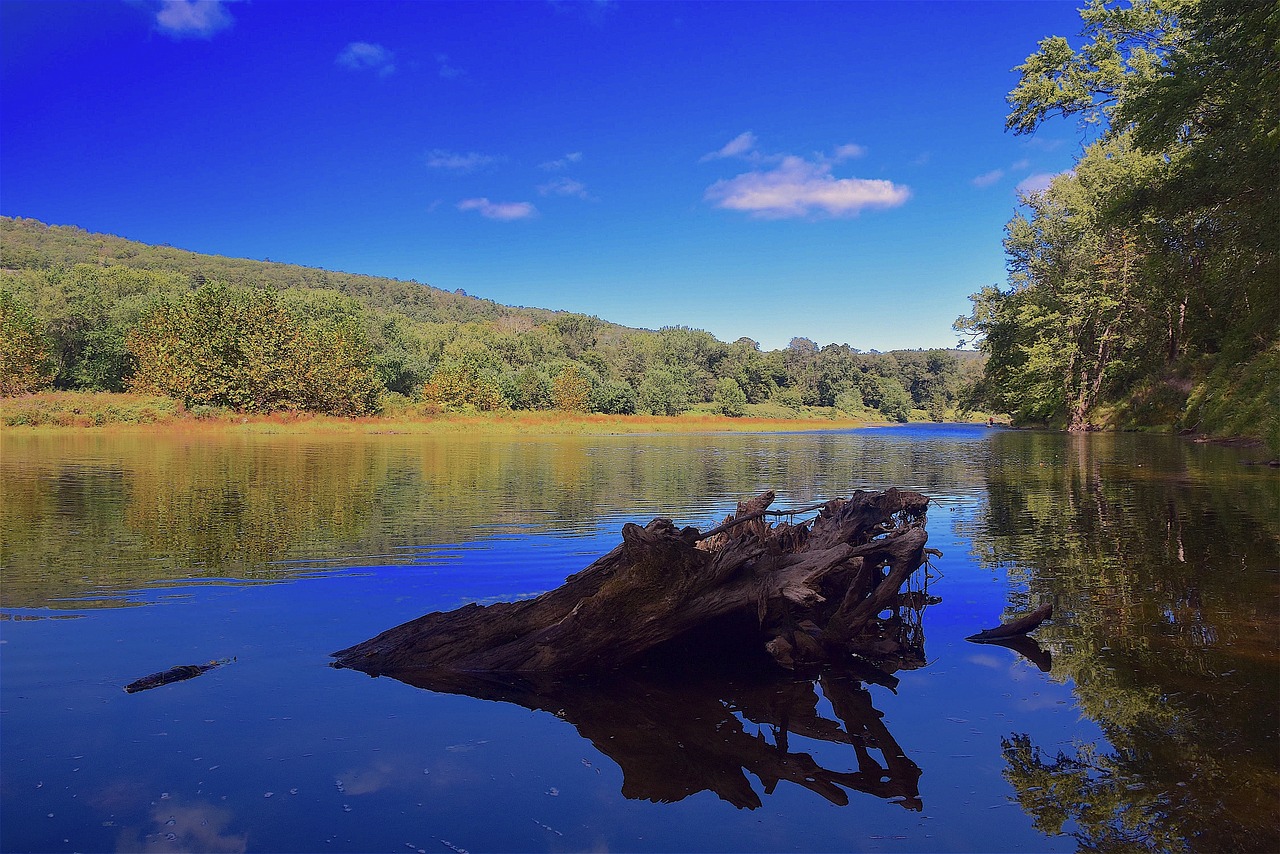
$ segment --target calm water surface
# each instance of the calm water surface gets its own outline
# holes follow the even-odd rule
[[[1249,463],[1259,454],[1156,437],[1055,435],[935,425],[794,435],[502,439],[0,435],[0,846],[2,851],[1159,851],[1280,850],[1280,664],[1280,474]],[[328,654],[428,611],[539,594],[616,545],[622,523],[660,516],[707,528],[741,499],[772,487],[784,507],[894,484],[931,494],[930,545],[945,552],[922,582],[943,602],[924,611],[926,667],[897,673],[898,685],[849,682],[634,681],[546,698],[506,695],[501,702],[433,692],[328,666]],[[962,638],[1045,601],[1055,603],[1055,617],[1035,633],[1052,662]],[[187,681],[129,695],[122,686],[159,669],[235,656],[235,662]]]

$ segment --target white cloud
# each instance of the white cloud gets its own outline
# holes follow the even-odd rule
[[[539,168],[548,171],[557,171],[567,168],[571,165],[580,162],[582,158],[582,152],[571,152],[555,160],[549,161],[539,164]]]
[[[339,54],[336,59],[337,64],[352,70],[372,70],[380,76],[387,76],[395,72],[394,53],[380,44],[364,42],[351,42]]]
[[[579,181],[566,177],[558,177],[537,187],[538,192],[544,196],[553,195],[585,199],[589,198],[586,185]]]
[[[1053,178],[1056,178],[1056,173],[1036,173],[1029,176],[1018,183],[1016,187],[1017,192],[1021,195],[1031,195],[1040,193],[1047,189]]]
[[[487,198],[481,197],[477,198],[466,199],[458,203],[457,208],[462,211],[477,211],[486,218],[507,221],[524,219],[533,217],[537,215],[537,209],[529,202],[492,202]]]
[[[838,162],[843,160],[852,159],[864,156],[867,150],[862,146],[851,143],[835,147],[832,159]]]
[[[975,177],[970,181],[975,187],[984,188],[991,186],[1001,180],[1005,174],[1004,170],[998,168]]]
[[[223,0],[162,0],[161,5],[156,14],[155,22],[159,30],[176,38],[210,38],[215,34],[232,26],[235,21],[224,6]]]
[[[787,218],[818,214],[836,217],[854,216],[867,208],[892,208],[904,204],[910,196],[909,188],[884,180],[834,177],[830,161],[812,162],[796,156],[785,156],[777,166],[766,171],[757,170],[719,181],[707,189],[704,198],[719,207],[746,212],[758,218]]]
[[[439,149],[433,149],[427,153],[426,160],[427,166],[434,169],[461,174],[468,173],[489,165],[499,162],[501,158],[476,152],[460,153]]]
[[[752,131],[746,131],[739,135],[716,151],[706,154],[701,158],[701,162],[706,162],[711,160],[738,157],[745,157],[755,149],[758,140]]]

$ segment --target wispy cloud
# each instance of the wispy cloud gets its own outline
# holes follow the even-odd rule
[[[970,182],[975,186],[981,188],[986,188],[991,186],[998,182],[1004,177],[1005,173],[1004,169],[995,169],[974,177]]]
[[[566,154],[560,158],[539,164],[539,168],[548,171],[556,171],[565,169],[581,161],[582,157],[582,152],[572,152]]]
[[[574,197],[584,199],[590,199],[585,183],[566,177],[558,177],[537,187],[538,192],[544,196],[555,196]]]
[[[394,53],[380,44],[365,42],[351,42],[337,56],[336,61],[339,65],[355,71],[370,70],[384,77],[395,72]]]
[[[574,14],[597,26],[603,25],[608,14],[616,8],[616,0],[549,0],[551,6],[559,13]]]
[[[703,156],[699,162],[738,157],[745,157],[755,150],[757,143],[757,139],[754,133],[749,130],[740,134],[719,149]]]
[[[861,157],[865,155],[866,151],[865,147],[852,143],[836,146],[833,152],[832,159],[837,162]]]
[[[492,202],[488,198],[481,197],[462,200],[456,207],[462,211],[476,211],[486,218],[505,221],[517,220],[530,218],[537,215],[537,210],[533,204],[526,202]]]
[[[460,174],[469,173],[489,165],[500,162],[503,158],[474,152],[460,153],[439,149],[433,149],[426,154],[426,165],[433,169]]]
[[[740,159],[757,165],[780,163],[792,155],[761,152],[758,146],[758,139],[752,131],[745,131],[731,140],[719,149],[702,156],[699,162],[706,162],[723,159]],[[866,156],[866,147],[853,143],[846,143],[833,148],[830,153],[816,152],[812,155],[812,161],[819,163],[837,163]]]
[[[234,25],[234,20],[226,8],[222,0],[162,0],[160,7],[156,13],[155,22],[158,30],[174,38],[197,38],[208,39],[217,33]]]
[[[435,57],[438,68],[438,74],[441,78],[448,79],[455,79],[463,76],[466,72],[462,69],[450,64],[448,55],[443,53],[438,53]]]
[[[1017,184],[1016,189],[1020,195],[1031,195],[1040,193],[1047,189],[1051,183],[1052,179],[1056,177],[1056,173],[1035,173],[1025,178]]]

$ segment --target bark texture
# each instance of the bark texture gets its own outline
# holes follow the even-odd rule
[[[799,511],[768,511],[775,497],[771,491],[744,503],[723,524],[705,533],[659,518],[644,526],[629,523],[622,528],[622,543],[557,588],[534,599],[431,613],[334,654],[337,666],[401,678],[405,672],[541,674],[559,676],[600,673],[624,667],[701,631],[732,637],[743,656],[765,651],[782,668],[848,662],[855,652],[891,670],[924,663],[919,612],[934,599],[903,587],[934,550],[925,548],[927,496],[893,488],[882,492],[860,492],[805,509],[819,511],[812,521],[796,524],[766,521]]]

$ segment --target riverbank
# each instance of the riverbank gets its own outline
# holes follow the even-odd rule
[[[111,432],[169,431],[268,434],[295,433],[347,434],[473,434],[514,435],[734,432],[789,432],[866,427],[888,422],[851,417],[830,409],[807,408],[800,412],[779,414],[776,406],[748,407],[755,410],[740,418],[698,410],[677,416],[610,415],[556,411],[510,411],[475,413],[425,413],[407,410],[380,416],[349,418],[301,413],[248,414],[208,407],[185,408],[180,402],[164,397],[130,394],[79,392],[48,392],[0,400],[0,429],[27,432],[98,431]]]

